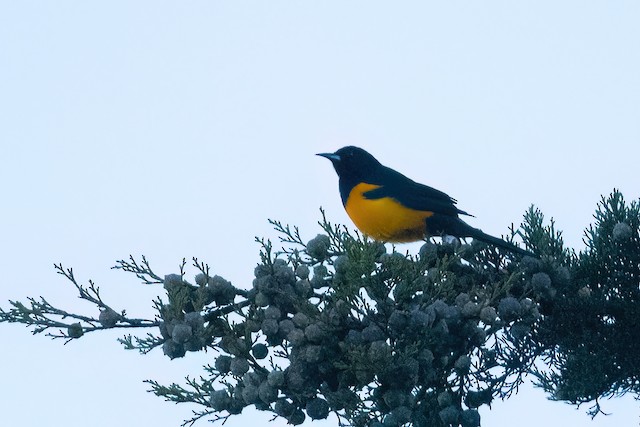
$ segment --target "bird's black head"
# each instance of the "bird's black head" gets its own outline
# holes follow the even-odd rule
[[[341,179],[356,180],[360,181],[364,178],[376,172],[381,165],[373,156],[366,151],[358,147],[352,146],[349,146],[338,149],[335,153],[319,153],[317,155],[330,159],[338,175]]]

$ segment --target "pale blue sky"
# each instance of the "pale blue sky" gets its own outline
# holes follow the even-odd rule
[[[215,273],[248,288],[258,256],[254,236],[274,237],[267,217],[299,225],[307,239],[318,233],[319,206],[325,207],[330,220],[350,224],[340,204],[335,175],[328,162],[313,155],[349,144],[359,145],[412,178],[448,192],[477,217],[472,224],[498,236],[533,203],[555,219],[570,247],[581,248],[582,231],[589,223],[600,195],[619,187],[628,200],[639,198],[637,165],[640,152],[640,5],[634,1],[337,2],[247,1],[242,2],[0,1],[0,195],[4,201],[0,224],[0,268],[4,275],[0,301],[43,295],[57,305],[93,313],[51,269],[55,261],[74,267],[79,279],[94,279],[111,305],[152,317],[149,301],[163,290],[138,284],[135,278],[108,269],[118,258],[145,253],[160,274],[175,272],[182,257],[196,256],[209,262]],[[157,352],[145,357],[122,350],[114,340],[120,333],[89,336],[66,346],[39,336],[34,338],[20,325],[1,325],[4,347],[0,356],[2,377],[0,425],[178,426],[191,409],[167,403],[147,393],[142,380],[179,381],[185,374],[198,375],[209,355],[192,355],[172,362]],[[482,413],[484,427],[581,425],[599,427],[637,425],[640,412],[631,398],[605,402],[605,409],[615,414],[591,422],[582,409],[547,401],[541,391],[526,387],[519,396]],[[270,417],[250,411],[226,426],[263,425]]]

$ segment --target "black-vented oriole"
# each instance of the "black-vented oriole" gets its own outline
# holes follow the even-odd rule
[[[439,236],[448,235],[460,238],[470,237],[521,255],[534,255],[529,252],[499,238],[487,234],[461,220],[459,215],[473,216],[455,206],[457,201],[445,193],[436,189],[416,182],[396,171],[383,165],[365,150],[351,145],[340,149],[333,153],[321,153],[317,155],[330,159],[339,177],[339,190],[345,210],[358,229],[374,239],[386,242],[409,242],[422,240],[430,236]]]

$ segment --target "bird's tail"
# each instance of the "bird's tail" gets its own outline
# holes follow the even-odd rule
[[[505,250],[519,255],[537,257],[535,254],[525,249],[519,247],[500,238],[495,237],[485,233],[481,230],[476,228],[470,227],[470,231],[469,233],[470,237],[495,246]]]
[[[443,215],[435,215],[428,218],[427,224],[432,235],[452,235],[461,238],[470,237],[513,253],[524,256],[530,256],[538,258],[538,256],[531,252],[499,238],[486,234],[483,231],[468,224],[457,216],[455,217]]]

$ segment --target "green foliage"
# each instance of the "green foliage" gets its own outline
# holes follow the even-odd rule
[[[636,201],[627,206],[620,192],[615,191],[607,198],[603,197],[594,216],[596,222],[586,230],[584,239],[587,249],[570,262],[570,276],[562,279],[536,338],[546,350],[545,355],[552,370],[538,373],[540,385],[550,392],[555,399],[568,401],[573,403],[596,402],[590,411],[594,415],[601,411],[597,399],[631,392],[638,394],[640,390],[640,341],[638,337],[638,321],[640,313],[640,206]]]
[[[33,327],[32,331],[33,335],[45,332],[51,338],[65,340],[65,344],[82,336],[86,333],[113,328],[140,328],[157,327],[160,323],[156,320],[152,320],[128,317],[125,310],[118,312],[113,309],[102,300],[99,287],[90,280],[87,286],[78,283],[71,268],[66,269],[60,264],[54,264],[55,271],[66,278],[75,288],[79,294],[79,298],[98,308],[96,315],[85,315],[69,312],[53,306],[44,298],[28,298],[28,305],[18,301],[9,301],[12,308],[6,311],[0,307],[0,322],[21,323]],[[143,268],[148,268],[147,260],[143,257]]]
[[[553,221],[547,226],[540,210],[530,208],[521,227],[511,231],[511,239],[519,235],[527,247],[541,257],[520,257],[483,244],[437,243],[426,241],[417,254],[402,253],[328,221],[322,212],[321,234],[305,242],[297,228],[270,221],[280,236],[281,250],[275,250],[270,240],[258,239],[260,257],[250,289],[241,289],[209,271],[209,266],[193,258],[194,283],[187,281],[187,263],[184,259],[177,274],[156,275],[145,258],[120,260],[114,268],[134,274],[145,284],[163,284],[165,296],[154,301],[156,319],[132,319],[106,305],[92,281],[87,288],[78,284],[71,270],[55,267],[76,287],[81,298],[96,306],[94,315],[73,314],[53,307],[44,300],[29,299],[30,304],[11,302],[12,310],[0,310],[0,321],[32,325],[34,333],[47,331],[53,338],[80,339],[87,333],[109,328],[153,328],[143,337],[128,335],[120,340],[125,347],[145,353],[159,346],[171,360],[201,350],[212,351],[212,361],[200,375],[187,377],[185,384],[163,385],[148,379],[153,393],[174,402],[195,404],[198,408],[184,426],[204,417],[221,422],[250,406],[272,413],[293,425],[334,414],[344,426],[480,426],[479,407],[511,395],[530,371],[555,398],[579,403],[626,391],[637,392],[638,352],[632,329],[638,316],[638,204],[627,208],[617,192],[599,206],[595,225],[587,231],[588,250],[578,256],[566,249]],[[550,369],[535,363],[542,354]]]

